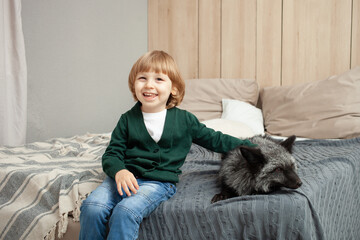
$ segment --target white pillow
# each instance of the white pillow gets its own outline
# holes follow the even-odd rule
[[[255,135],[251,128],[245,124],[237,121],[235,121],[224,119],[216,118],[218,119],[213,119],[204,121],[201,123],[204,123],[208,128],[212,128],[216,131],[221,131],[222,133],[230,135],[235,137],[238,138],[244,139],[245,138],[249,138]]]
[[[241,122],[249,126],[256,135],[264,135],[264,126],[262,112],[261,110],[250,104],[242,101],[230,99],[222,99],[222,103],[223,111],[221,119],[224,119]]]

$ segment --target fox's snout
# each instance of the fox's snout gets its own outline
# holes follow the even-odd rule
[[[302,184],[302,182],[299,177],[294,171],[290,171],[287,175],[286,178],[287,176],[287,181],[284,185],[284,186],[292,189],[296,189],[300,187]]]
[[[300,179],[292,184],[287,185],[286,187],[293,189],[297,189],[298,188],[302,185],[302,181]]]

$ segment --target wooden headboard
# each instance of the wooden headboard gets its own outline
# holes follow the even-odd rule
[[[196,78],[247,78],[256,79],[261,87],[287,85],[324,79],[330,75],[339,74],[355,66],[360,64],[360,0],[221,0],[148,0],[148,50],[160,49],[168,52],[175,58],[185,79]]]

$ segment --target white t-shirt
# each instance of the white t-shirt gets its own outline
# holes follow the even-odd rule
[[[167,110],[168,109],[163,110],[163,111],[155,113],[148,113],[142,112],[143,114],[144,122],[147,130],[156,143],[160,140],[163,132],[165,121]]]

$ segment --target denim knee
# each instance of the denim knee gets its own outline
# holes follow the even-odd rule
[[[128,219],[129,221],[140,225],[141,221],[142,221],[143,217],[139,212],[134,211],[134,210],[127,207],[123,205],[117,205],[116,208],[117,211],[116,211],[122,219]]]
[[[105,215],[106,216],[110,215],[111,211],[112,210],[105,205],[93,203],[86,204],[88,203],[85,202],[81,205],[80,210],[80,216],[82,215],[88,217],[94,217],[101,216]]]

